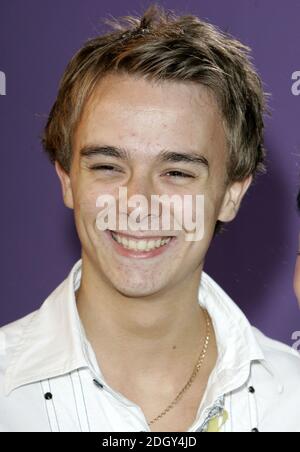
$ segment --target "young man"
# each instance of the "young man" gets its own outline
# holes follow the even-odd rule
[[[248,48],[212,26],[192,16],[178,17],[152,5],[141,19],[129,17],[126,23],[117,22],[113,32],[90,41],[77,54],[68,65],[46,127],[43,142],[60,178],[65,205],[74,210],[75,221],[82,248],[82,259],[76,263],[69,276],[47,299],[40,310],[1,330],[1,348],[0,425],[2,431],[203,432],[300,431],[300,358],[294,350],[268,338],[251,326],[237,306],[203,270],[205,256],[214,235],[220,224],[234,219],[255,174],[263,169],[263,114],[265,99],[260,80],[248,58]],[[174,228],[179,212],[170,207],[174,225],[168,229],[162,227],[162,213],[158,211],[159,229],[153,230],[148,225],[155,215],[143,205],[139,210],[138,231],[132,224],[133,204],[121,202],[120,188],[126,189],[128,198],[137,195],[150,202],[152,195],[177,196],[178,206],[187,194],[194,200],[189,206],[192,219],[205,219],[202,239],[187,240],[187,228]],[[125,219],[126,227],[114,226],[100,228],[101,218],[99,195],[115,201],[117,220]],[[195,200],[200,193],[204,198],[204,210],[197,216]]]

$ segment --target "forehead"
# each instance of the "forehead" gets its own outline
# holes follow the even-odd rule
[[[75,147],[81,147],[87,144],[106,143],[113,145],[123,145],[131,149],[139,148],[140,152],[154,152],[164,147],[169,148],[189,147],[195,149],[211,151],[215,148],[225,148],[225,137],[222,122],[222,118],[214,96],[207,88],[195,83],[163,81],[159,83],[131,76],[121,75],[108,75],[100,81],[85,106],[74,139]]]

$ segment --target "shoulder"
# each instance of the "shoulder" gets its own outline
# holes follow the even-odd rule
[[[271,339],[255,328],[252,329],[265,357],[264,361],[254,363],[252,370],[252,382],[256,391],[260,425],[260,430],[268,432],[299,432],[300,400],[300,355],[296,350],[278,341]]]
[[[267,359],[276,367],[280,367],[284,364],[290,368],[291,366],[296,372],[300,373],[300,353],[295,349],[283,343],[276,340],[272,339],[261,332],[261,331],[254,327],[252,327],[254,333]]]
[[[2,378],[5,373],[7,365],[14,353],[17,349],[22,340],[23,334],[26,328],[30,323],[35,316],[36,312],[34,312],[18,320],[4,326],[0,328],[0,375]]]
[[[67,292],[66,294],[67,286],[66,281],[63,281],[44,301],[41,305],[40,308],[24,317],[0,328],[0,362],[4,359],[10,357],[18,348],[22,344],[26,334],[36,327],[39,327],[39,321],[44,320],[44,324],[40,327],[40,332],[45,333],[45,328],[49,323],[54,324],[59,317],[56,312],[60,310],[59,303],[61,299],[67,299]],[[38,331],[33,331],[33,335],[38,334]]]
[[[300,399],[300,387],[299,383],[300,379],[300,355],[298,351],[287,345],[276,340],[271,339],[265,335],[258,329],[253,327],[253,331],[265,357],[265,364],[267,369],[275,376],[277,381],[281,383],[283,387],[288,388],[289,392],[297,394]]]

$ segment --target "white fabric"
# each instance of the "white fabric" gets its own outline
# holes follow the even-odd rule
[[[150,431],[141,408],[116,391],[107,384],[84,332],[76,307],[75,292],[81,284],[81,259],[74,266],[70,274],[47,299],[39,310],[18,321],[0,329],[0,432],[127,432]],[[256,428],[263,432],[300,432],[300,355],[292,348],[268,338],[251,326],[241,311],[228,296],[204,271],[199,288],[199,303],[208,310],[215,328],[219,355],[216,367],[210,377],[206,391],[195,420],[188,432],[202,431],[204,425],[221,403],[225,403],[229,418],[220,431],[249,432]],[[53,398],[44,399],[48,392]],[[251,385],[256,392],[248,392]]]

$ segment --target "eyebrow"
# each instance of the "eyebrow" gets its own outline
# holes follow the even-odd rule
[[[158,159],[160,163],[172,162],[177,163],[190,163],[199,166],[204,166],[209,170],[209,163],[206,157],[195,152],[179,152],[167,150],[162,150],[158,155]],[[119,147],[107,145],[85,145],[80,151],[80,155],[83,157],[88,158],[96,156],[113,157],[125,161],[130,159],[130,154],[127,149]]]

